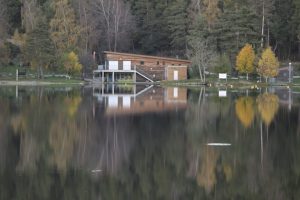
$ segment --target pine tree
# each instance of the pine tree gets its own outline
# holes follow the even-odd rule
[[[187,1],[185,0],[177,0],[171,3],[171,4],[166,11],[167,21],[168,19],[168,25],[170,32],[170,38],[172,47],[179,50],[183,50],[186,48],[187,44],[187,22],[188,24],[187,17]]]
[[[236,61],[236,70],[240,72],[241,73],[246,73],[247,75],[247,81],[248,79],[248,74],[253,72],[254,70],[254,66],[255,54],[251,44],[246,44],[241,50],[237,56]]]
[[[43,78],[43,70],[48,67],[54,60],[54,47],[49,34],[48,30],[48,26],[45,21],[46,20],[40,20],[37,25],[35,29],[27,35],[26,46],[25,44],[24,52],[26,60],[30,62],[32,67],[36,69],[37,69],[37,73],[39,78]]]
[[[266,78],[266,83],[267,81],[267,79],[271,77],[275,77],[278,74],[279,62],[274,53],[270,47],[269,47],[264,50],[260,59],[258,63],[258,67],[257,70],[258,74]]]

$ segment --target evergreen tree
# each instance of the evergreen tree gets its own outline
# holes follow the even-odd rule
[[[260,36],[258,27],[259,22],[257,16],[247,8],[244,7],[240,9],[230,10],[225,11],[220,19],[216,25],[216,28],[212,32],[213,38],[217,39],[217,48],[220,53],[227,53],[230,57],[232,62],[234,62],[235,56],[240,48],[244,46],[246,43],[250,43],[254,45],[254,47],[258,47],[260,42]]]
[[[188,5],[186,0],[177,0],[171,3],[171,4],[166,11],[167,21],[168,19],[168,25],[170,32],[170,38],[172,47],[179,50],[183,50],[186,48],[187,44],[187,23],[188,25],[187,16],[187,5]]]
[[[28,34],[24,51],[26,60],[30,62],[32,67],[36,69],[37,69],[37,73],[39,78],[43,78],[43,70],[48,67],[54,59],[54,47],[49,35],[48,28],[49,28],[45,20],[40,20],[34,30]]]

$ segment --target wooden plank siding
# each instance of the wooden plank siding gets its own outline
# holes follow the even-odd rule
[[[147,76],[153,78],[151,79],[155,81],[166,80],[167,78],[167,70],[168,66],[172,67],[173,66],[187,66],[184,68],[180,68],[181,73],[180,74],[180,80],[186,79],[188,77],[184,74],[187,74],[187,68],[190,64],[191,62],[187,60],[163,57],[151,56],[135,54],[112,52],[105,51],[104,56],[106,61],[119,61],[119,69],[122,70],[123,61],[131,61],[132,66],[134,66],[139,70],[145,73]]]
[[[166,79],[170,81],[173,81],[174,79],[174,72],[177,71],[178,71],[178,80],[186,80],[187,78],[187,66],[168,66],[167,69],[167,75]]]

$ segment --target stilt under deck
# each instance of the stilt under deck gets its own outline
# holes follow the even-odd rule
[[[119,80],[122,79],[122,76],[130,75],[132,78],[132,80],[135,84],[137,81],[136,76],[138,74],[150,82],[153,82],[153,80],[148,77],[141,72],[136,70],[111,70],[108,69],[104,70],[94,70],[93,73],[93,80],[100,80],[103,84],[104,82],[109,83],[115,83]],[[96,76],[97,75],[99,76]]]

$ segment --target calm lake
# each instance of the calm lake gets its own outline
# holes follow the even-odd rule
[[[300,91],[283,88],[266,88],[250,90],[222,90],[203,88],[190,89],[184,88],[166,88],[150,86],[119,86],[106,85],[97,87],[0,87],[0,200],[31,200],[55,199],[70,200],[99,200],[132,199],[141,200],[172,199],[177,200],[190,199],[300,199]]]

